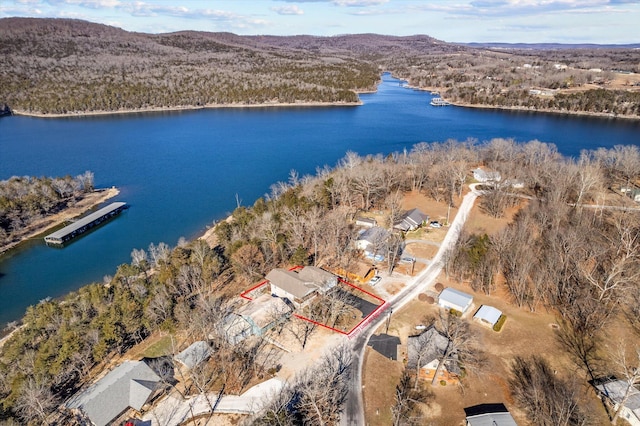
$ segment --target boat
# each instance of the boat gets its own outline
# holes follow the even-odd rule
[[[434,97],[430,102],[431,105],[434,106],[445,106],[450,105],[450,103],[440,97]]]

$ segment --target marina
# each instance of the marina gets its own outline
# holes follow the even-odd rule
[[[47,244],[57,245],[61,245],[85,232],[90,229],[115,216],[122,212],[127,206],[125,202],[114,202],[103,208],[82,218],[67,226],[46,236],[44,239]]]

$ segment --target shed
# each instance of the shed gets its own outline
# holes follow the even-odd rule
[[[496,308],[488,305],[482,305],[478,310],[474,316],[473,319],[485,322],[493,326],[497,323],[499,319],[502,314],[502,312]]]
[[[206,360],[212,353],[212,349],[207,342],[203,341],[196,341],[184,350],[175,356],[175,360],[179,362],[183,365],[188,369],[191,370],[202,362]]]
[[[438,305],[444,308],[449,309],[453,309],[463,313],[465,313],[471,305],[473,300],[473,296],[458,290],[448,287],[441,292],[439,296]]]

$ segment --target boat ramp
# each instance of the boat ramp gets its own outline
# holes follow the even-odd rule
[[[127,204],[124,202],[114,202],[103,208],[82,218],[67,226],[46,236],[44,239],[47,244],[61,245],[70,240],[107,220],[117,215],[127,208]]]

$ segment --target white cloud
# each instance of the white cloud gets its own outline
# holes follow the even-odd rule
[[[296,5],[292,5],[290,6],[289,6],[272,7],[271,10],[281,15],[303,15],[304,13],[305,12]]]
[[[331,2],[338,6],[355,7],[361,7],[378,6],[384,4],[388,2],[388,0],[334,0]]]

